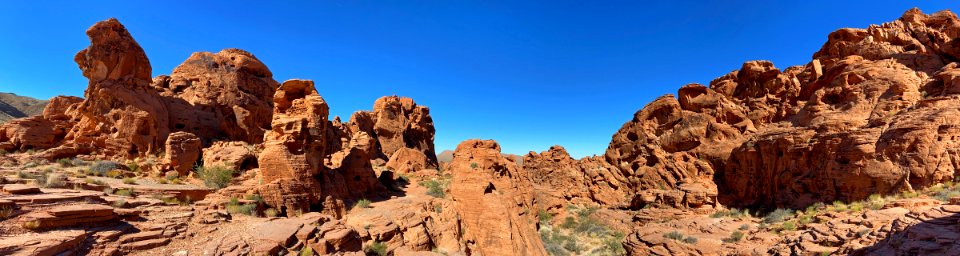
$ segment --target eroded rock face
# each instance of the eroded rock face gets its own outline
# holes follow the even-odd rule
[[[537,195],[549,195],[549,197],[538,198],[538,203],[545,204],[545,208],[552,209],[559,209],[565,207],[569,202],[586,203],[598,203],[602,205],[616,206],[630,203],[627,196],[635,192],[621,172],[615,167],[607,163],[601,157],[589,157],[574,161],[562,146],[552,146],[549,150],[539,153],[531,152],[523,157],[523,169],[530,178],[538,191]]]
[[[375,139],[363,132],[358,132],[350,135],[347,145],[340,151],[331,153],[331,167],[324,166],[327,151],[328,129],[333,129],[327,118],[329,111],[325,101],[317,92],[312,81],[300,80],[290,80],[283,83],[277,91],[274,97],[273,129],[265,135],[263,152],[259,156],[260,171],[264,185],[258,189],[268,203],[284,212],[291,213],[296,210],[307,212],[313,209],[339,217],[345,212],[343,199],[357,197],[383,189],[376,177],[370,161],[375,151]]]
[[[131,158],[148,153],[156,153],[161,151],[169,131],[167,126],[168,112],[163,100],[149,85],[151,81],[151,69],[150,64],[143,50],[115,18],[95,23],[87,32],[91,45],[77,54],[75,60],[85,76],[89,79],[89,86],[85,93],[86,100],[80,104],[73,118],[79,120],[67,136],[68,140],[90,151],[97,150],[109,155]]]
[[[161,94],[170,98],[171,110],[181,112],[171,116],[170,126],[173,131],[185,131],[197,134],[204,139],[224,138],[256,144],[262,142],[264,131],[269,129],[273,110],[272,98],[278,85],[272,78],[272,72],[251,53],[238,49],[226,49],[217,53],[202,52],[194,53],[168,76],[160,76],[154,79],[152,86],[161,90]]]
[[[203,163],[205,167],[223,166],[235,170],[248,170],[259,167],[255,146],[244,142],[214,142],[211,146],[203,149],[202,154]]]
[[[530,180],[521,173],[517,164],[501,155],[499,145],[493,140],[467,140],[458,145],[449,169],[452,175],[452,181],[450,185],[450,195],[461,218],[461,225],[467,252],[473,252],[483,255],[547,255],[536,229],[533,213],[528,209],[533,209],[532,188]]]
[[[96,153],[117,158],[133,158],[162,152],[169,134],[182,131],[196,134],[204,145],[221,140],[260,143],[263,138],[263,131],[269,128],[273,108],[271,98],[278,84],[271,78],[272,73],[250,53],[236,49],[227,49],[215,54],[203,52],[194,54],[170,75],[150,79],[151,66],[143,50],[115,18],[96,23],[87,32],[92,45],[77,54],[75,60],[89,82],[84,101],[68,97],[54,98],[42,116],[8,125],[6,138],[0,138],[0,147],[11,149],[52,149],[42,157],[50,159],[74,156],[78,154]],[[33,139],[17,135],[29,129]],[[40,131],[32,127],[43,127]]]
[[[191,133],[183,132],[174,132],[168,136],[165,147],[164,163],[173,171],[175,171],[181,176],[185,177],[195,166],[201,155],[201,142],[199,137]]]
[[[954,179],[957,155],[950,150],[956,143],[956,100],[951,89],[955,64],[946,65],[953,57],[942,48],[960,34],[960,24],[954,14],[945,11],[928,16],[915,9],[907,12],[899,20],[865,29],[841,29],[831,34],[828,41],[815,56],[817,63],[822,63],[822,77],[810,76],[802,85],[801,94],[786,100],[798,102],[798,112],[788,118],[791,123],[762,131],[732,151],[722,179],[736,202],[748,205],[766,205],[802,207],[818,201],[861,200],[872,194],[884,194],[924,187]]]
[[[351,119],[351,129],[355,131],[363,131],[376,138],[381,153],[375,157],[387,162],[395,153],[403,148],[411,149],[421,152],[426,158],[427,167],[434,168],[438,166],[434,144],[435,128],[427,107],[418,105],[410,98],[393,96],[381,97],[376,101],[372,112],[361,111],[354,113]],[[407,169],[413,167],[395,163],[397,169]]]
[[[277,91],[274,97],[275,106],[272,124],[273,128],[265,135],[263,152],[259,155],[260,172],[266,189],[261,189],[261,193],[269,204],[289,211],[310,209],[310,205],[320,203],[320,184],[313,176],[319,174],[323,169],[322,161],[325,151],[325,135],[329,110],[327,104],[317,92],[312,81],[298,80],[290,80],[283,83]]]

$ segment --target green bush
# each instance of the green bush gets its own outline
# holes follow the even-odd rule
[[[445,184],[435,179],[431,180],[421,181],[420,185],[428,189],[427,194],[434,197],[439,198],[445,198]]]
[[[305,247],[301,249],[298,255],[301,256],[311,256],[315,255],[315,254],[311,247],[307,246],[303,246]]]
[[[741,218],[746,216],[750,216],[749,212],[750,211],[745,209],[741,210],[736,208],[732,208],[730,209],[720,210],[715,212],[710,215],[710,217],[715,218],[729,217],[732,218]]]
[[[137,184],[137,180],[134,178],[125,178],[121,181],[125,184]]]
[[[130,197],[134,195],[134,191],[131,189],[118,189],[113,193],[120,196],[126,196]]]
[[[476,163],[471,163],[470,165],[471,169],[476,169],[478,168],[478,164]]]
[[[50,188],[62,188],[67,187],[67,184],[68,180],[66,176],[66,175],[59,173],[55,173],[46,176],[46,179],[43,185],[43,187]]]
[[[108,172],[118,169],[120,165],[118,163],[110,161],[95,161],[88,169],[88,174],[96,176],[108,176]]]
[[[365,254],[368,255],[386,256],[387,255],[387,245],[381,242],[374,242],[367,246],[364,250]]]
[[[793,210],[787,209],[777,209],[772,212],[768,214],[763,218],[762,222],[765,223],[769,224],[781,222],[786,219],[793,216],[794,213]]]
[[[256,212],[257,204],[240,204],[238,199],[234,197],[226,206],[227,211],[233,214],[243,214],[251,216],[256,216]]]
[[[744,233],[740,231],[735,231],[733,232],[732,232],[729,238],[724,238],[722,241],[726,243],[734,243],[738,242],[743,239]]]
[[[791,220],[783,223],[781,227],[782,227],[783,230],[792,231],[796,230],[796,222],[792,220]]]
[[[131,162],[127,162],[126,166],[128,170],[134,173],[139,173],[141,169],[141,165],[135,161],[129,161]]]
[[[549,224],[552,219],[553,219],[553,215],[548,212],[544,210],[540,210],[537,215],[538,217],[539,223],[544,224]]]
[[[678,231],[672,231],[667,233],[666,233],[662,236],[665,238],[676,240],[682,240],[684,237],[684,235]]]
[[[355,205],[356,207],[365,208],[370,208],[371,201],[367,199],[361,199],[357,201]]]
[[[208,187],[213,189],[218,190],[225,187],[229,185],[235,171],[229,168],[221,166],[208,167],[197,166],[197,173],[199,178],[204,181],[204,184]]]
[[[65,168],[74,166],[74,164],[72,160],[67,158],[60,158],[62,159],[58,159],[57,162],[61,167]]]
[[[269,209],[264,210],[264,215],[267,217],[274,217],[278,216],[278,213],[276,209],[272,208],[267,208]]]
[[[253,194],[245,197],[245,199],[252,201],[253,201],[257,204],[264,204],[265,201],[264,201],[263,197],[259,194]]]
[[[84,182],[88,184],[92,184],[101,186],[105,186],[106,184],[106,183],[100,180],[88,177],[84,179]]]
[[[698,239],[694,237],[690,236],[688,236],[681,241],[688,244],[696,244],[698,241]]]

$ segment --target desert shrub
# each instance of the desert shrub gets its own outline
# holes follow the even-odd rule
[[[386,256],[387,255],[387,245],[381,242],[374,242],[367,246],[364,250],[365,254],[368,255]]]
[[[768,224],[781,222],[787,218],[792,217],[793,213],[794,214],[793,210],[787,209],[777,209],[772,212],[768,214],[763,218],[762,222]]]
[[[104,188],[103,191],[105,194],[114,194],[115,190],[115,189],[108,187],[106,188]]]
[[[95,161],[88,169],[88,174],[96,176],[104,176],[104,177],[108,176],[108,172],[113,171],[119,168],[119,164],[115,162],[109,161]]]
[[[801,225],[805,225],[810,223],[813,222],[814,218],[814,216],[810,214],[803,214],[805,215],[801,215],[798,219],[798,223]]]
[[[750,216],[749,212],[750,211],[746,209],[740,210],[742,209],[733,208],[729,209],[721,210],[715,212],[710,215],[710,217],[715,218],[729,217],[732,218],[740,218],[748,216]]]
[[[159,179],[156,181],[160,184],[167,184],[170,182],[166,179]]]
[[[229,185],[235,171],[229,168],[221,166],[208,167],[198,166],[196,169],[199,178],[204,181],[204,183],[207,187],[212,188],[216,190],[223,188]]]
[[[738,230],[748,230],[750,227],[750,225],[748,224],[744,224],[740,226]]]
[[[269,209],[264,210],[264,215],[267,217],[274,217],[278,216],[278,213],[276,209],[272,208],[267,208]]]
[[[179,173],[175,172],[167,172],[164,178],[167,180],[171,180],[178,179],[179,177]]]
[[[239,199],[233,197],[231,200],[226,206],[227,211],[233,214],[243,214],[251,216],[256,216],[256,210],[257,204],[240,204]]]
[[[75,166],[73,161],[70,159],[64,158],[60,158],[62,159],[58,159],[57,162],[60,166],[64,168],[71,167]]]
[[[125,207],[127,203],[126,202],[124,199],[120,199],[116,201],[115,201],[112,203],[113,207],[117,208],[121,208]]]
[[[361,199],[357,201],[355,205],[356,207],[365,208],[370,208],[371,201],[367,199]]]
[[[548,212],[544,210],[540,210],[537,215],[540,224],[549,224],[550,220],[551,220],[553,219],[553,215]]]
[[[471,169],[476,169],[478,168],[478,164],[476,163],[471,163],[470,165]]]
[[[828,209],[830,211],[839,212],[843,212],[848,210],[848,206],[844,202],[837,200],[838,201],[834,201]]]
[[[792,220],[791,220],[783,223],[782,226],[781,226],[783,230],[791,231],[796,230],[796,222]]]
[[[26,163],[23,167],[24,168],[34,168],[38,166],[38,163],[34,162],[30,162]]]
[[[14,206],[5,205],[4,206],[0,206],[0,220],[3,220],[8,218],[12,216],[15,210],[13,207]]]
[[[134,195],[134,191],[131,189],[118,189],[114,191],[114,194],[121,196],[124,196],[131,197]]]
[[[131,162],[127,162],[126,166],[128,170],[134,173],[137,173],[141,171],[141,166],[138,162],[134,161],[129,161]]]
[[[87,164],[87,162],[81,159],[77,158],[72,158],[71,161],[73,166],[83,166]]]
[[[738,242],[743,239],[744,233],[740,231],[735,231],[731,233],[730,237],[726,238],[725,237],[722,241],[726,243],[734,243]]]
[[[51,188],[62,188],[67,187],[67,184],[68,180],[66,176],[66,175],[59,173],[55,173],[46,176],[46,179],[43,185],[44,187]]]
[[[422,181],[421,180],[420,185],[428,189],[427,194],[434,197],[439,198],[445,198],[445,184],[442,182],[435,179],[430,180]]]
[[[5,150],[1,149],[0,150],[0,156],[6,155],[10,153],[9,152]]]
[[[314,254],[314,252],[311,247],[307,246],[304,246],[304,248],[302,248],[298,254],[300,256],[313,256]]]
[[[684,237],[684,235],[678,231],[672,231],[667,233],[666,233],[662,236],[665,238],[676,240],[682,240]]]
[[[34,230],[39,228],[40,226],[40,225],[39,221],[24,221],[26,222],[22,222],[21,226],[26,229]]]
[[[21,179],[33,179],[33,176],[30,174],[21,170],[17,172],[17,177]]]
[[[872,209],[873,210],[878,210],[882,208],[886,203],[886,198],[878,194],[874,194],[870,196],[869,196],[866,202],[868,208]]]
[[[137,180],[134,178],[125,178],[121,181],[125,184],[137,184]]]
[[[396,183],[399,185],[404,186],[410,184],[410,178],[403,174],[400,174],[396,180]]]
[[[854,212],[858,212],[862,211],[864,207],[864,203],[862,202],[854,202],[850,204],[849,205],[849,210],[853,211]]]
[[[681,241],[688,244],[696,244],[698,241],[698,239],[692,236],[688,236]]]
[[[263,204],[264,202],[264,201],[263,197],[259,194],[251,194],[253,195],[248,195],[244,198],[251,201],[253,201],[257,204]]]
[[[902,198],[915,198],[919,196],[920,194],[919,192],[915,191],[906,191],[908,192],[903,192],[901,195]]]

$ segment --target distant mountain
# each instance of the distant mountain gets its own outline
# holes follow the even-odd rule
[[[453,151],[451,150],[445,150],[441,152],[437,155],[437,157],[438,161],[442,163],[447,163],[452,161],[453,157]],[[502,154],[502,155],[508,158],[514,159],[518,164],[522,165],[523,163],[523,156],[513,154],[503,153]]]
[[[4,93],[0,92],[0,123],[3,123],[13,119],[21,118],[41,114],[48,101],[35,99],[30,97],[20,96],[13,93]]]

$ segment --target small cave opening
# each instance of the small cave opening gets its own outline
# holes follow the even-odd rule
[[[241,171],[245,171],[257,168],[259,168],[259,166],[258,161],[256,157],[251,156],[246,158],[242,160],[240,166],[239,165]]]

